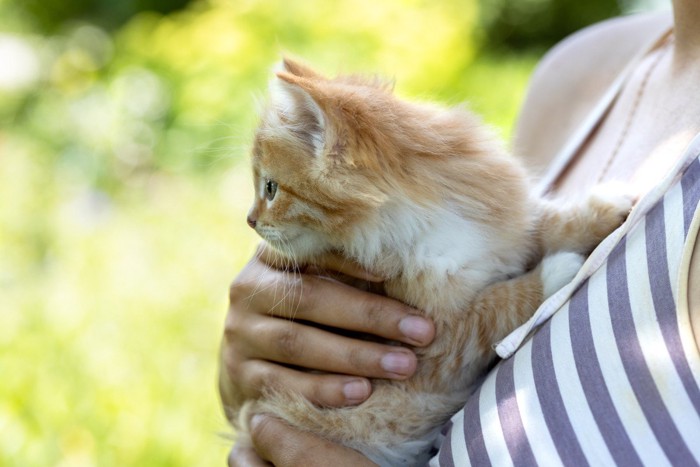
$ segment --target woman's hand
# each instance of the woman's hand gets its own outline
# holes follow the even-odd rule
[[[232,418],[246,399],[258,397],[266,387],[283,387],[297,391],[316,404],[337,407],[359,404],[372,394],[368,378],[405,379],[412,375],[416,367],[416,358],[411,349],[350,338],[306,324],[310,322],[345,330],[362,332],[416,346],[426,346],[435,337],[432,323],[418,316],[415,310],[393,299],[362,291],[321,275],[284,272],[273,268],[274,253],[263,246],[234,281],[230,290],[230,303],[220,355],[220,393],[228,417]],[[362,279],[378,281],[356,265],[338,258],[329,258],[324,268]],[[289,366],[322,371],[322,373],[311,373],[294,369]]]
[[[260,467],[273,465],[277,467],[296,466],[302,466],[307,467],[332,465],[336,467],[368,467],[376,465],[357,451],[331,442],[307,432],[296,430],[278,419],[263,415],[255,415],[251,421],[251,435],[254,448],[234,448],[230,453],[228,463],[229,467]]]

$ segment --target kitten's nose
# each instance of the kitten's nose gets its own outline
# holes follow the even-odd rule
[[[255,228],[257,223],[257,220],[249,215],[247,218],[247,222],[248,224],[251,228]]]

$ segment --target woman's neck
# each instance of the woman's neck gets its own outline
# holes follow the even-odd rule
[[[700,3],[696,0],[673,0],[674,28],[675,42],[674,61],[677,68],[685,68],[690,65],[697,64],[700,59],[700,25]]]

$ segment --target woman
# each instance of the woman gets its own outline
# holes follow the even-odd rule
[[[700,2],[696,0],[673,0],[673,14],[656,14],[615,19],[587,29],[560,44],[545,57],[535,74],[515,134],[515,149],[533,167],[546,168],[542,188],[563,196],[575,196],[602,182],[619,179],[636,187],[649,209],[637,211],[638,222],[589,265],[592,276],[549,308],[554,315],[529,341],[523,339],[530,328],[547,320],[549,313],[536,317],[531,325],[507,338],[498,349],[504,359],[455,419],[433,463],[449,465],[492,463],[638,463],[641,459],[687,465],[700,463],[699,441],[688,440],[688,432],[700,433],[700,356],[700,248],[693,252],[700,215],[693,216],[695,204],[686,200],[678,212],[658,206],[673,206],[682,191],[699,187],[690,175],[675,183],[700,151],[700,121]],[[407,379],[415,369],[415,357],[408,349],[358,341],[301,324],[304,320],[340,328],[368,332],[416,346],[429,345],[434,333],[433,326],[404,305],[308,273],[303,280],[304,294],[293,324],[267,314],[274,298],[261,291],[249,299],[253,288],[263,282],[259,290],[289,287],[294,278],[266,267],[264,252],[249,263],[232,285],[230,306],[222,348],[220,388],[224,405],[235,407],[270,384],[293,387],[316,403],[333,406],[359,404],[372,393],[367,377]],[[229,465],[373,465],[356,452],[290,428],[270,417],[256,417],[252,424],[256,452],[233,449]],[[637,269],[634,260],[655,254],[659,237],[666,253],[659,262]],[[349,275],[374,279],[348,265],[329,265]],[[325,371],[322,375],[300,372],[279,363]],[[669,293],[664,298],[657,295],[667,281]],[[654,234],[658,219],[667,230]],[[689,212],[676,228],[673,220]]]

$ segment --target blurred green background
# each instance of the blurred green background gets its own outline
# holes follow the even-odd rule
[[[573,30],[621,11],[615,0],[483,0],[422,1],[418,0],[261,1],[245,0],[0,0],[0,466],[161,466],[224,465],[229,442],[216,391],[216,362],[229,282],[251,254],[257,241],[243,221],[252,193],[247,164],[247,150],[255,123],[256,96],[263,95],[273,66],[284,51],[302,58],[330,74],[341,71],[378,73],[396,78],[398,95],[453,104],[465,100],[508,138],[532,68],[546,48]],[[640,6],[624,1],[623,10]]]

